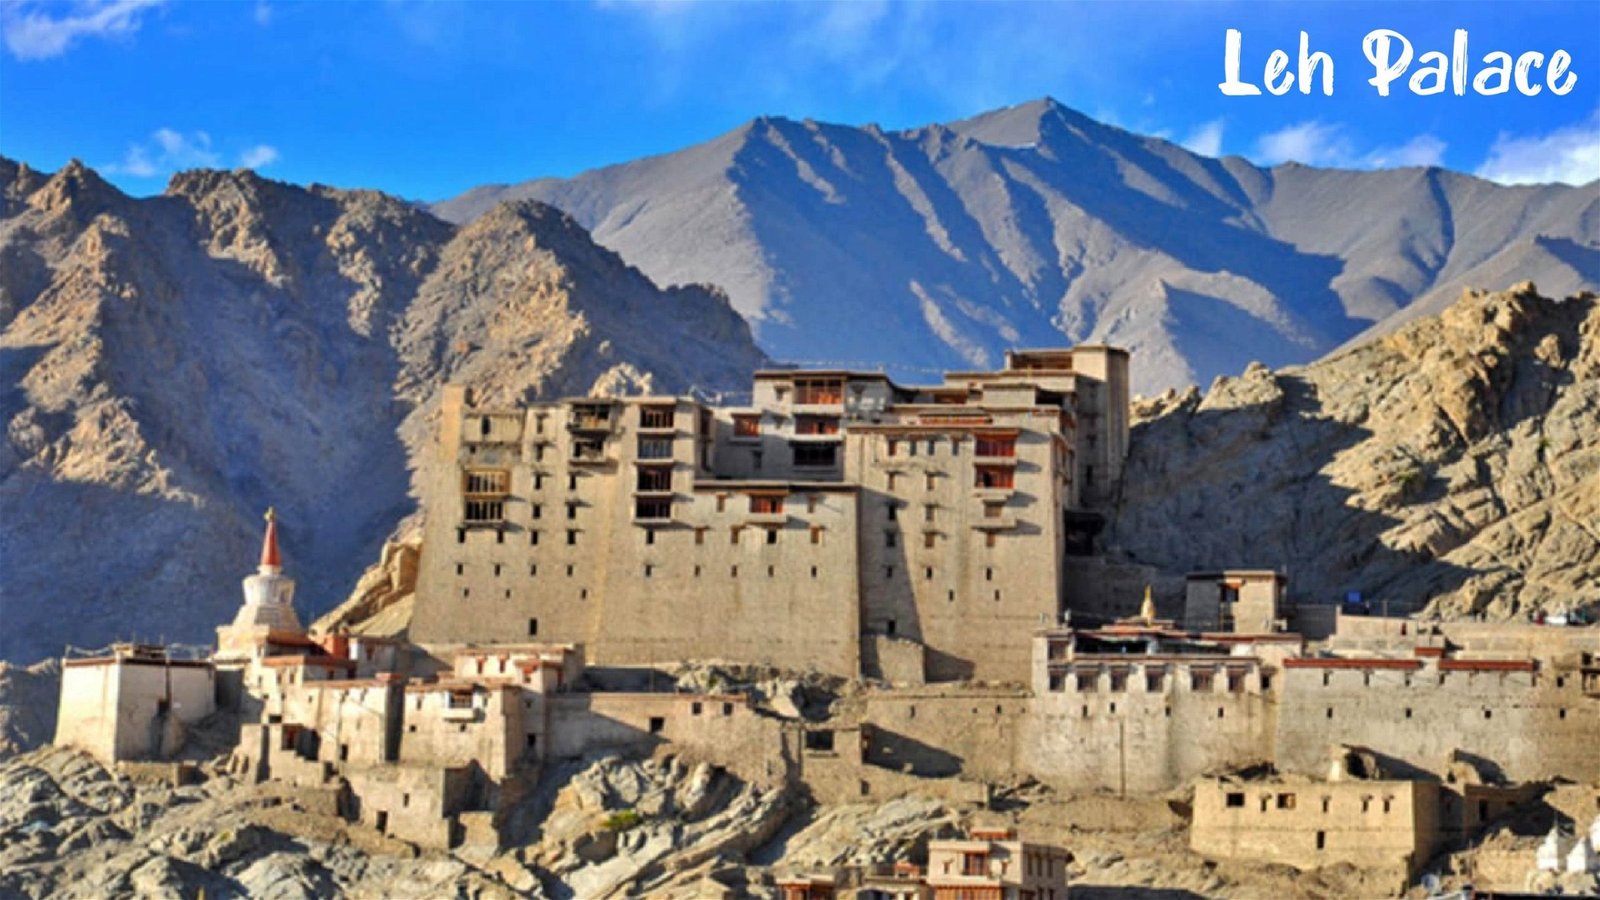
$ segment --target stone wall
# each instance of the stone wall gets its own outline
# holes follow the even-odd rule
[[[1454,750],[1493,764],[1514,783],[1560,777],[1578,780],[1600,779],[1600,753],[1595,753],[1595,737],[1600,734],[1600,697],[1584,695],[1579,674],[1517,662],[1422,661],[1292,660],[1286,663],[1275,736],[1276,762],[1282,771],[1318,775],[1326,765],[1328,745],[1334,741],[1359,745],[1441,776],[1447,773]]]
[[[863,762],[891,771],[924,777],[962,776],[1006,780],[1016,772],[1017,733],[1028,706],[1026,691],[1009,688],[929,688],[870,692],[865,698],[861,722],[869,727],[869,743]]]
[[[550,758],[577,758],[596,751],[613,750],[644,755],[669,744],[679,756],[718,764],[750,782],[769,785],[782,783],[790,777],[794,750],[785,736],[783,720],[757,713],[741,695],[654,693],[577,693],[555,695],[550,702]]]
[[[1028,715],[1021,720],[1018,741],[1018,767],[1042,780],[1076,788],[1150,793],[1174,788],[1201,774],[1271,761],[1276,703],[1255,658],[1198,663],[1135,658],[1125,665],[1074,666],[1073,674],[1063,675],[1030,701]],[[1196,675],[1209,678],[1209,686],[1196,683]]]

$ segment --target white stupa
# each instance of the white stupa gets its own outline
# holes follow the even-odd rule
[[[270,507],[265,516],[267,522],[259,565],[256,573],[242,580],[244,602],[230,625],[218,628],[218,652],[215,658],[220,661],[247,659],[261,654],[271,640],[285,638],[303,639],[306,633],[293,608],[295,581],[284,575],[278,541],[276,513]]]

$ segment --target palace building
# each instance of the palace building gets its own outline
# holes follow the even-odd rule
[[[424,643],[547,641],[583,644],[591,665],[654,665],[692,658],[720,658],[908,682],[975,680],[1025,682],[1029,674],[1029,630],[1054,624],[1066,606],[1062,559],[1091,549],[1101,507],[1119,480],[1128,442],[1128,354],[1113,347],[1081,346],[1072,350],[1012,351],[1001,371],[949,373],[940,386],[900,387],[881,373],[799,370],[758,371],[748,406],[711,406],[686,397],[583,398],[510,409],[478,405],[464,387],[448,388],[441,413],[437,464],[426,476],[427,525],[412,639]]]

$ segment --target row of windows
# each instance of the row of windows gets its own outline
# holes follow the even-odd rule
[[[645,563],[642,568],[642,577],[651,578],[661,573],[664,567],[654,563]],[[495,578],[509,573],[510,565],[495,562],[490,567]],[[565,577],[571,578],[576,576],[577,568],[575,564],[565,564],[559,568],[564,568]],[[538,563],[529,563],[528,568],[528,577],[540,577],[540,567]],[[705,567],[700,564],[693,564],[691,571],[693,577],[701,577]],[[466,565],[458,562],[455,567],[455,574],[459,577],[466,577]],[[809,566],[809,577],[814,579],[819,577],[819,566]],[[729,567],[730,577],[739,577],[740,566],[736,564]],[[776,565],[769,565],[765,567],[767,577],[776,577]],[[470,596],[464,589],[463,596]]]
[[[1269,809],[1286,810],[1293,810],[1297,808],[1297,795],[1292,792],[1281,792],[1276,794],[1264,794],[1259,797],[1259,810],[1266,813]],[[1388,814],[1392,811],[1395,799],[1392,795],[1379,798],[1369,795],[1365,795],[1360,798],[1360,812],[1365,813],[1381,808],[1381,814]],[[1246,794],[1242,792],[1228,792],[1225,796],[1225,807],[1243,809],[1246,805]],[[1325,795],[1320,798],[1321,813],[1331,812],[1332,796]]]
[[[1192,692],[1215,692],[1217,687],[1216,672],[1204,669],[1190,669],[1189,674],[1189,687]],[[1123,693],[1129,690],[1130,672],[1120,669],[1113,669],[1106,673],[1105,685],[1108,693]],[[1073,680],[1074,690],[1079,693],[1096,693],[1100,691],[1100,678],[1098,673],[1075,674]],[[1166,671],[1148,670],[1143,673],[1144,692],[1151,693],[1162,692],[1166,685]],[[1245,693],[1247,686],[1246,672],[1229,670],[1225,675],[1223,682],[1228,693]],[[1066,692],[1068,675],[1064,672],[1051,672],[1049,679],[1049,690],[1053,692]],[[1261,690],[1271,690],[1271,675],[1261,674]]]
[[[1016,438],[1012,436],[979,435],[975,437],[974,453],[979,457],[994,457],[1011,458],[1016,456]],[[886,442],[886,455],[893,457],[903,454],[909,457],[918,457],[920,447],[924,450],[926,456],[934,456],[940,440],[934,437],[923,440],[905,438],[889,438]],[[948,441],[951,456],[959,456],[962,440],[952,435]]]

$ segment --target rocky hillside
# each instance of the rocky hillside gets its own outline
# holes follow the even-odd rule
[[[560,179],[481,187],[433,207],[452,221],[470,221],[504,198],[536,197],[569,211],[597,237],[662,284],[707,281],[724,286],[766,350],[782,360],[886,364],[900,377],[920,381],[939,369],[995,365],[1006,347],[1104,341],[1132,349],[1136,391],[1154,393],[1238,372],[1252,359],[1274,366],[1309,363],[1363,333],[1382,333],[1408,316],[1436,312],[1467,286],[1498,289],[1532,278],[1557,297],[1600,285],[1600,184],[1507,187],[1436,167],[1352,172],[1286,164],[1264,169],[1238,157],[1206,158],[1165,140],[1128,133],[1045,99],[955,122],[897,131],[764,117],[702,145]]]
[[[202,642],[239,604],[238,579],[250,570],[264,508],[278,507],[289,566],[301,583],[301,614],[311,619],[346,593],[397,522],[416,507],[408,488],[441,382],[468,380],[493,399],[514,400],[589,392],[741,387],[762,359],[744,323],[715,288],[660,288],[593,241],[570,217],[535,202],[507,203],[459,229],[406,202],[376,193],[282,184],[245,172],[182,172],[159,197],[130,199],[77,162],[51,175],[0,159],[0,547],[0,657],[25,660],[128,637]]]
[[[1132,558],[1174,573],[1225,567],[1275,567],[1288,572],[1292,592],[1305,599],[1330,603],[1355,590],[1398,611],[1430,604],[1437,615],[1523,616],[1531,610],[1600,609],[1600,303],[1592,293],[1553,301],[1528,284],[1504,293],[1468,293],[1440,313],[1314,365],[1275,372],[1255,364],[1237,378],[1218,378],[1208,391],[1173,392],[1136,405],[1131,451],[1123,492],[1106,540]]]
[[[721,770],[671,757],[637,760],[608,756],[551,769],[534,792],[505,814],[508,850],[469,843],[449,853],[427,851],[335,817],[330,794],[276,784],[244,785],[210,764],[201,768],[201,782],[179,787],[108,771],[77,751],[46,748],[0,763],[0,896],[25,898],[188,897],[295,900],[325,897],[438,898],[772,898],[779,898],[775,875],[840,864],[870,864],[909,859],[925,863],[928,839],[954,836],[974,824],[1019,824],[1031,837],[1065,846],[1078,856],[1070,875],[1073,896],[1106,900],[1142,895],[1285,898],[1382,895],[1386,890],[1349,866],[1302,874],[1280,866],[1207,862],[1186,850],[1185,798],[1067,797],[1033,786],[999,789],[994,810],[948,804],[912,796],[874,804],[816,807],[794,795],[747,785]]]

